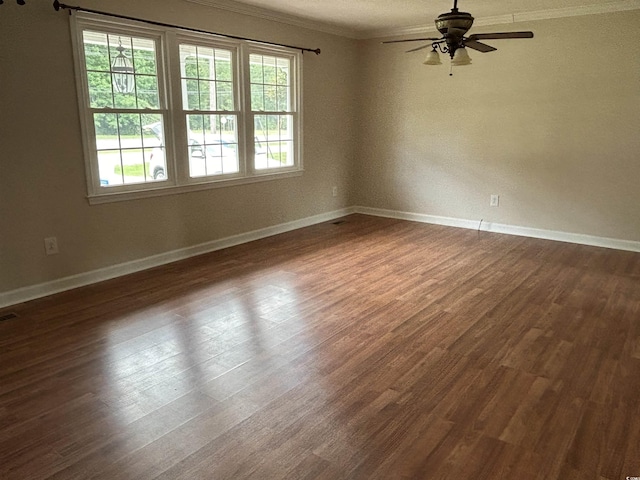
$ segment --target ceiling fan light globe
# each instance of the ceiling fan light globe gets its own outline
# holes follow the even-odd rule
[[[463,66],[471,64],[471,59],[464,47],[461,47],[456,49],[453,57],[451,63],[454,66]]]
[[[428,53],[423,64],[426,65],[441,65],[442,63],[439,56],[438,52],[434,49]]]

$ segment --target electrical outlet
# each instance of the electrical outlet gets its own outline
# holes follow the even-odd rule
[[[332,195],[333,197],[337,197],[338,193],[338,188],[337,186],[333,186],[332,189]]]
[[[498,207],[499,205],[499,195],[493,194],[490,197],[490,206],[493,207]]]
[[[51,255],[58,254],[59,252],[58,246],[57,239],[56,237],[49,237],[44,239],[45,251],[47,255]]]

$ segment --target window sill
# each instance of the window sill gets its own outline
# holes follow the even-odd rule
[[[141,190],[133,190],[122,192],[114,192],[89,195],[87,198],[90,205],[94,205],[147,198],[186,193],[253,183],[302,176],[304,170],[302,169],[292,171],[269,173],[229,180],[229,179],[190,184],[186,185],[170,185]]]

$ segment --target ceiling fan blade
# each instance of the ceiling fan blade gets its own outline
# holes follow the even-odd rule
[[[429,48],[433,45],[429,44],[428,45],[424,45],[419,47],[408,50],[404,53],[409,53],[417,51],[424,49]]]
[[[441,36],[438,38],[420,38],[414,39],[396,40],[386,41],[380,42],[384,44],[397,43],[409,42],[422,41],[433,41],[442,40]]]
[[[484,53],[495,51],[497,50],[497,49],[489,45],[479,42],[475,40],[465,40],[464,42],[464,46]]]
[[[534,34],[530,31],[524,31],[520,32],[509,32],[491,33],[487,33],[473,34],[468,37],[468,40],[496,39],[526,38],[533,38]]]

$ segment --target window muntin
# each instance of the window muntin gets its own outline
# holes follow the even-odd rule
[[[301,54],[282,47],[265,46],[250,42],[218,38],[214,35],[194,33],[84,12],[71,17],[76,33],[74,40],[76,64],[81,80],[78,84],[90,203],[158,195],[170,188],[182,192],[228,183],[244,183],[302,172],[300,114],[297,110],[301,90],[299,73]],[[133,69],[114,67],[114,58],[123,53],[129,60]],[[117,85],[127,74],[132,86],[129,91],[121,92]]]

